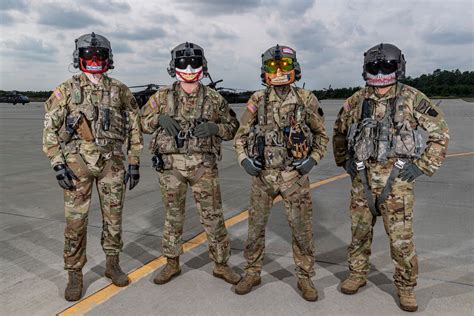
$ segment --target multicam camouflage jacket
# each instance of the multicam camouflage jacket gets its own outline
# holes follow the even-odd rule
[[[247,107],[241,119],[241,126],[237,132],[235,142],[235,147],[239,163],[248,157],[255,158],[255,139],[262,135],[264,140],[263,161],[265,168],[277,168],[284,169],[291,166],[294,159],[299,159],[304,157],[295,157],[291,144],[291,139],[290,135],[292,130],[301,130],[301,138],[307,143],[304,147],[309,147],[304,152],[318,162],[322,159],[326,151],[329,140],[324,125],[324,114],[317,99],[311,91],[295,87],[291,87],[284,100],[277,93],[273,87],[255,92],[247,103]]]
[[[144,133],[153,134],[150,146],[151,153],[171,154],[213,153],[220,159],[221,145],[222,140],[232,140],[239,126],[235,113],[228,105],[227,101],[216,91],[200,83],[198,90],[188,94],[179,86],[179,82],[175,82],[173,85],[162,88],[150,98],[142,109],[141,118],[142,126]],[[162,114],[170,115],[181,125],[180,140],[167,134],[165,130],[159,126],[158,117]],[[217,124],[219,129],[217,135],[203,138],[198,138],[193,136],[193,129],[199,124],[204,122],[213,122]],[[182,144],[178,144],[181,140]]]
[[[104,75],[98,84],[92,84],[84,73],[70,79],[58,86],[50,97],[45,103],[45,116],[43,136],[43,150],[50,160],[53,166],[65,163],[61,143],[68,145],[73,144],[91,151],[106,152],[121,151],[121,145],[127,142],[127,151],[129,164],[138,164],[143,141],[139,117],[139,108],[129,88],[119,81]]]
[[[346,160],[355,156],[361,160],[373,159],[377,161],[389,158],[409,158],[414,159],[414,163],[427,175],[431,175],[441,166],[446,154],[449,138],[449,132],[447,124],[444,119],[444,115],[440,108],[432,103],[424,94],[414,88],[397,82],[384,96],[378,96],[374,87],[366,87],[360,90],[346,100],[337,117],[334,128],[333,147],[336,164],[341,167]],[[360,146],[354,150],[353,127],[360,126],[365,117],[365,102],[372,105],[369,116],[373,117],[374,126],[367,128],[367,134],[360,130],[360,139],[367,146]],[[420,151],[418,126],[428,132],[428,138],[424,152]],[[383,147],[383,155],[377,152],[377,147]],[[389,125],[380,124],[387,119],[391,120]],[[389,126],[386,135],[381,127]],[[366,153],[358,152],[362,147]],[[384,145],[384,141],[380,140],[387,140],[388,145]],[[375,148],[375,154],[369,151]],[[378,159],[382,155],[384,159]],[[379,129],[375,128],[379,124]],[[388,113],[392,113],[391,117]]]

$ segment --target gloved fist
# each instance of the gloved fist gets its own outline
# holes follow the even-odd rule
[[[126,172],[124,181],[125,185],[126,185],[128,181],[130,181],[129,188],[129,190],[131,190],[139,183],[140,177],[139,169],[139,165],[131,164],[128,167],[128,172]]]
[[[343,167],[348,174],[350,175],[351,179],[353,179],[355,178],[357,174],[357,170],[354,158],[349,158],[351,159],[346,160],[343,166]]]
[[[165,129],[165,130],[169,136],[176,137],[181,129],[181,127],[178,122],[168,115],[164,114],[160,114],[158,118],[158,122],[161,127]]]
[[[201,138],[209,137],[217,134],[219,130],[219,128],[217,124],[212,122],[206,122],[198,125],[194,130],[194,136]]]
[[[298,170],[301,175],[304,175],[310,172],[311,170],[317,163],[312,157],[307,157],[307,158],[294,161],[292,165]]]
[[[404,165],[404,166],[402,170],[400,171],[399,176],[403,181],[413,182],[416,178],[424,174],[414,163],[410,162],[409,162]]]
[[[75,190],[75,186],[73,182],[73,179],[77,181],[79,181],[79,179],[73,172],[69,167],[64,164],[59,164],[53,167],[53,168],[56,173],[56,178],[58,182],[58,183],[63,189],[71,191]]]
[[[241,164],[244,169],[248,174],[252,176],[256,176],[262,171],[262,167],[261,163],[253,159],[249,158],[245,158],[242,162]]]

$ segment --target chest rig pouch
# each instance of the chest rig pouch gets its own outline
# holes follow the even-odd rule
[[[174,83],[171,88],[166,91],[166,93],[161,93],[159,99],[160,105],[167,110],[164,112],[175,119],[180,125],[181,129],[176,137],[169,136],[163,128],[159,127],[152,138],[151,148],[153,153],[168,154],[191,154],[196,153],[211,154],[220,161],[221,158],[221,138],[217,136],[198,138],[194,136],[194,128],[198,125],[209,121],[216,122],[217,118],[218,104],[209,100],[207,89],[204,85],[200,86],[197,99],[195,113],[198,113],[198,117],[193,119],[185,117],[179,108],[178,91],[178,83]]]
[[[109,90],[93,90],[85,89],[81,86],[79,77],[75,76],[72,83],[72,101],[69,107],[70,114],[67,116],[77,117],[80,122],[76,138],[88,141],[94,141],[97,145],[102,146],[115,142],[124,143],[127,131],[127,116],[123,108],[120,96],[120,87],[112,85]]]
[[[409,118],[408,108],[405,104],[405,98],[397,93],[397,96],[388,102],[384,117],[379,121],[373,118],[372,114],[375,109],[375,105],[371,99],[363,99],[361,106],[361,116],[360,120],[350,126],[347,137],[348,143],[348,150],[355,159],[359,161],[365,161],[369,159],[381,162],[385,161],[389,158],[420,158],[423,145],[422,133],[416,127],[415,123],[410,122]]]
[[[252,127],[249,134],[248,143],[248,155],[262,164],[267,169],[275,168],[280,169],[291,168],[292,162],[297,159],[305,158],[309,153],[309,146],[312,142],[312,135],[310,130],[306,123],[306,113],[304,104],[296,89],[292,88],[293,98],[288,99],[289,94],[280,106],[275,106],[275,102],[269,102],[270,89],[267,88],[264,96],[258,105],[257,124]]]

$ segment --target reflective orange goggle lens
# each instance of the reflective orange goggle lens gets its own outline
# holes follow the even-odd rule
[[[265,72],[272,74],[276,73],[279,67],[281,71],[286,72],[290,71],[294,69],[293,60],[292,58],[282,58],[278,60],[272,59],[265,61]]]

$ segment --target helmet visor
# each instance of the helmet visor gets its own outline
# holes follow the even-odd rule
[[[79,57],[86,60],[90,60],[94,58],[94,57],[98,60],[107,60],[109,57],[109,49],[100,47],[87,47],[83,48],[79,48]]]
[[[293,60],[292,58],[284,57],[286,58],[276,59],[270,59],[266,61],[265,62],[265,72],[272,74],[276,73],[279,68],[282,72],[286,72],[290,71],[294,69]]]
[[[175,60],[175,67],[178,69],[186,69],[188,65],[195,69],[199,68],[199,67],[203,66],[203,61],[202,57],[196,56],[192,56],[194,57],[180,57]]]
[[[371,74],[376,75],[380,72],[383,74],[390,74],[394,72],[398,69],[398,62],[395,60],[378,60],[376,61],[367,63],[366,67],[366,71]]]

